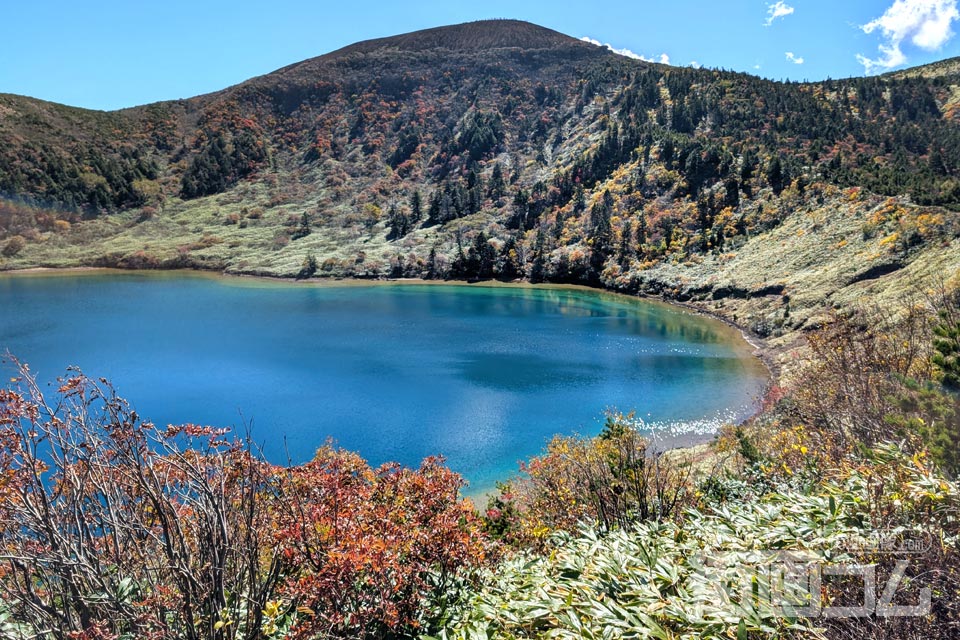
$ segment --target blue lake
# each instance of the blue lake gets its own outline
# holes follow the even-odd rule
[[[517,470],[517,462],[539,452],[554,433],[597,434],[606,409],[634,410],[645,422],[699,434],[753,411],[767,374],[737,331],[720,323],[667,306],[589,290],[510,286],[405,284],[361,285],[296,284],[185,273],[91,273],[0,276],[0,349],[28,363],[41,380],[52,380],[74,364],[91,376],[108,378],[143,417],[159,424],[187,422],[236,427],[249,422],[267,457],[276,462],[307,460],[329,437],[375,464],[393,460],[412,466],[428,455],[440,454],[471,482],[471,493],[481,492]]]

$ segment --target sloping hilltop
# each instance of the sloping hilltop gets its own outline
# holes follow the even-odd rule
[[[206,96],[104,113],[0,94],[0,268],[103,266],[134,268],[197,268],[286,277],[409,277],[548,281],[581,283],[693,302],[785,347],[800,330],[820,325],[829,310],[869,300],[888,303],[934,278],[960,270],[960,121],[960,66],[955,59],[886,76],[807,83],[778,83],[732,72],[674,67],[638,61],[529,23],[501,20],[445,27],[356,44]]]

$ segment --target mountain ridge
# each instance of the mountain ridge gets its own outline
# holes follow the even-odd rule
[[[412,51],[441,48],[457,51],[470,51],[506,48],[518,48],[533,49],[564,45],[582,46],[586,43],[565,34],[530,22],[505,18],[481,20],[417,30],[402,34],[360,41],[325,54],[319,57],[335,58],[354,53],[366,53],[377,50],[392,49]]]

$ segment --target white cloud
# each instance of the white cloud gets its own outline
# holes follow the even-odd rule
[[[952,23],[960,18],[958,7],[958,0],[895,0],[883,15],[860,27],[867,35],[878,31],[884,40],[878,47],[880,55],[872,59],[859,53],[856,57],[868,74],[894,68],[907,62],[907,57],[902,50],[903,41],[908,41],[919,48],[929,51],[937,50],[953,37]]]
[[[794,13],[795,8],[787,4],[782,0],[778,0],[776,3],[768,5],[768,16],[764,26],[771,26],[776,19],[785,17]]]
[[[624,48],[618,49],[609,44],[604,44],[597,40],[586,36],[581,38],[582,41],[598,46],[604,47],[617,54],[634,59],[649,61],[648,59],[628,49]]]
[[[798,65],[804,64],[805,60],[803,57],[796,56],[793,52],[785,52],[785,56],[788,61]]]
[[[695,60],[694,60],[690,62],[688,66],[695,69],[700,69],[702,68],[702,64]]]
[[[653,59],[636,53],[626,48],[616,48],[608,43],[605,44],[596,39],[585,36],[579,39],[585,42],[598,46],[604,47],[615,53],[630,58],[650,62],[658,62],[662,64],[670,64],[669,54],[663,53]]]

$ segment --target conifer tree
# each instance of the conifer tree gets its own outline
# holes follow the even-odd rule
[[[412,194],[410,205],[411,210],[410,215],[410,220],[413,225],[418,224],[422,218],[422,198],[418,189]]]
[[[633,228],[630,220],[628,218],[624,223],[621,229],[621,235],[617,253],[617,258],[620,265],[625,266],[632,257],[633,251]]]
[[[494,165],[488,187],[488,195],[493,201],[495,206],[500,206],[503,197],[506,191],[506,184],[500,163],[498,162]]]
[[[612,195],[608,191],[604,191],[603,195],[599,201],[595,203],[591,210],[590,217],[590,231],[588,237],[588,241],[591,247],[591,255],[590,264],[596,278],[602,272],[604,263],[611,253],[612,245],[612,233],[610,221],[614,203]]]

